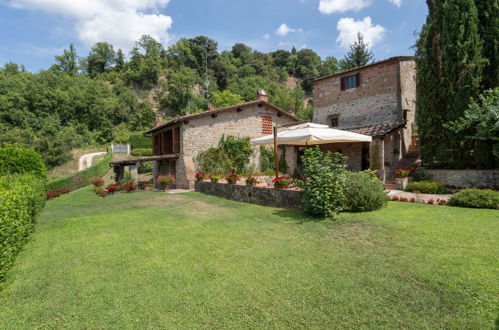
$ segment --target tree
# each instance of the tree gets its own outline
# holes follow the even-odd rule
[[[115,62],[115,52],[113,47],[111,44],[104,42],[98,42],[92,47],[89,55],[86,60],[87,70],[88,74],[92,77],[96,76],[98,74],[106,72]]]
[[[478,96],[483,64],[481,41],[478,32],[478,20],[476,8],[472,0],[449,0],[441,1],[427,0],[429,11],[426,23],[421,32],[417,45],[416,59],[417,71],[417,100],[416,120],[418,128],[423,163],[436,167],[462,168],[467,166],[467,160],[470,150],[470,145],[466,143],[463,134],[457,134],[449,129],[446,124],[461,118],[470,101]]]
[[[319,55],[314,51],[310,49],[301,49],[296,55],[296,75],[302,79],[302,87],[307,91],[311,91],[313,86],[313,80],[319,77],[319,68],[321,63],[321,59]]]
[[[475,0],[478,14],[480,36],[483,42],[483,50],[482,54],[488,61],[484,69],[483,79],[481,85],[482,90],[490,89],[499,86],[499,1],[495,0]]]
[[[473,100],[465,111],[463,117],[447,125],[452,131],[458,134],[466,134],[465,138],[469,140],[473,143],[473,152],[475,165],[480,168],[494,168],[499,158],[499,87],[492,90],[487,91],[482,95],[480,95],[478,102]]]
[[[122,50],[123,49],[118,49],[116,53],[115,67],[118,71],[122,71],[124,69],[126,62],[124,54]]]
[[[229,90],[226,90],[222,92],[214,92],[213,91],[211,100],[214,107],[216,108],[220,108],[239,104],[244,103],[244,102],[243,98],[239,95],[235,93],[230,92]]]
[[[373,53],[369,49],[369,44],[364,42],[363,35],[358,31],[357,39],[354,43],[350,45],[349,50],[347,54],[341,62],[340,60],[340,65],[342,70],[348,70],[352,69],[372,63],[374,57]]]
[[[75,75],[79,69],[78,64],[78,56],[75,48],[73,44],[71,43],[69,47],[70,48],[63,51],[63,55],[55,56],[56,61],[60,71],[67,73],[71,75]]]
[[[323,76],[329,75],[335,73],[339,71],[339,65],[338,61],[335,57],[331,56],[327,56],[326,59],[321,62],[320,71],[320,75]]]

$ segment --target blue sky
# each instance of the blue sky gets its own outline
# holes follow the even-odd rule
[[[87,56],[90,45],[98,41],[107,41],[126,50],[130,49],[134,41],[143,34],[151,35],[168,45],[183,37],[206,35],[218,41],[220,50],[230,49],[235,42],[243,42],[258,50],[267,52],[278,49],[311,48],[318,52],[321,57],[332,56],[343,58],[348,45],[354,38],[357,31],[361,31],[371,44],[376,59],[384,59],[392,56],[413,54],[411,47],[416,40],[415,33],[420,30],[427,13],[425,2],[418,0],[210,0],[0,0],[0,65],[10,61],[25,65],[31,71],[47,68],[54,63],[54,55],[60,54],[70,43],[74,43],[80,56]]]

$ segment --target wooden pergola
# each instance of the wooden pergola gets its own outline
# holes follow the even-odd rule
[[[111,167],[115,168],[116,175],[115,180],[118,184],[124,177],[125,169],[128,165],[132,179],[136,184],[138,180],[138,168],[137,164],[146,162],[150,162],[168,159],[178,159],[180,154],[176,153],[175,154],[171,154],[145,157],[141,158],[128,159],[119,161],[116,161],[109,163]]]

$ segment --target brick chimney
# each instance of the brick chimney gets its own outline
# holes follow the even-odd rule
[[[257,91],[256,101],[263,101],[268,102],[268,96],[265,90],[261,89]]]
[[[213,104],[209,103],[211,104],[208,104],[208,110],[210,111],[214,111],[214,107]]]
[[[296,113],[295,107],[294,106],[290,106],[288,109],[288,112],[293,115],[297,114]]]
[[[161,115],[162,114],[156,114],[156,119],[155,117],[156,124],[155,122],[156,126],[157,127],[162,126],[163,124],[163,119]]]

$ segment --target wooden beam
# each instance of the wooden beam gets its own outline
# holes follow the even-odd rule
[[[274,162],[276,177],[280,176],[279,175],[279,171],[278,164],[279,164],[278,157],[277,136],[277,127],[274,126],[273,128],[274,140]]]

